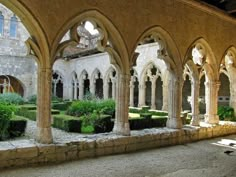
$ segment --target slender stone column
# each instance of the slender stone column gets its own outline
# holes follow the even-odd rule
[[[151,102],[151,109],[154,109],[155,111],[156,107],[156,78],[153,78],[151,82],[152,83],[152,87],[151,90],[152,88]]]
[[[90,89],[90,93],[93,95],[95,95],[96,84],[96,80],[95,80],[91,82]]]
[[[230,101],[229,105],[234,109],[234,114],[236,117],[236,68],[232,65],[234,64],[230,64],[226,65],[226,67],[228,72],[230,84]]]
[[[129,117],[128,113],[129,107],[129,90],[130,75],[118,74],[117,75],[117,88],[116,96],[117,100],[116,109],[116,115],[115,122],[113,130],[113,132],[124,135],[130,135],[130,130],[128,118]]]
[[[199,101],[198,103],[199,95],[199,81],[192,81],[191,86],[191,101],[192,117],[191,122],[190,124],[194,126],[199,126],[200,121],[199,118]]]
[[[108,97],[109,87],[108,82],[105,81],[103,84],[103,91],[104,99],[108,99],[109,95]]]
[[[53,139],[51,129],[51,97],[52,77],[52,69],[50,68],[38,68],[38,85],[37,104],[37,137],[36,137],[38,142],[47,144],[53,142]]]
[[[145,91],[146,87],[145,82],[144,83],[140,83],[139,86],[139,101],[138,106],[140,107],[145,106]]]
[[[178,129],[182,128],[182,121],[180,116],[181,112],[182,94],[182,87],[183,83],[182,78],[180,78],[174,75],[174,73],[170,73],[169,76],[169,86],[168,91],[169,89],[168,110],[168,114],[167,127],[170,128],[174,128]]]
[[[163,81],[162,89],[163,95],[163,101],[162,110],[164,111],[168,111],[168,79],[164,80]]]
[[[56,96],[56,91],[57,81],[52,82],[54,83],[53,86],[53,96]]]
[[[116,79],[114,78],[112,78],[111,82],[112,80],[112,99],[114,99],[115,101],[116,97]]]
[[[82,78],[79,82],[79,100],[83,100],[84,96],[84,81]]]
[[[205,93],[206,107],[205,122],[207,123],[214,124],[218,124],[219,122],[219,116],[217,115],[218,99],[218,92],[220,84],[221,83],[214,81],[210,81],[210,80],[206,82],[205,83]]]
[[[132,107],[134,106],[134,84],[133,79],[131,76],[130,85],[130,102],[129,106]]]
[[[74,100],[77,100],[78,98],[77,91],[77,87],[78,85],[76,80],[74,83]]]

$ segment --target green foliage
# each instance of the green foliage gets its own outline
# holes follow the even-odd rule
[[[129,113],[141,113],[142,111],[142,109],[140,108],[133,107],[129,107]]]
[[[220,120],[226,120],[235,121],[234,113],[234,109],[232,107],[226,106],[219,106],[218,109],[218,113]]]
[[[108,114],[110,115],[114,115],[115,109],[115,101],[113,100],[107,99],[109,100],[102,100],[96,99],[98,100],[87,100],[77,101],[73,102],[71,106],[68,109],[66,113],[66,114],[74,116],[78,116],[78,117],[91,114],[92,113],[95,111],[102,113]]]
[[[32,95],[27,98],[28,102],[28,103],[33,104],[37,104],[37,95]],[[62,98],[58,98],[57,96],[53,96],[52,94],[51,99],[52,104],[54,102],[62,102],[63,101]]]
[[[13,114],[13,112],[15,109],[15,107],[11,105],[1,104],[0,105],[0,140],[2,140],[6,139],[9,135],[8,129],[10,125],[10,120]]]
[[[37,100],[37,95],[32,95],[27,98],[28,102],[28,103],[32,104],[36,104]]]
[[[60,129],[70,132],[76,132],[80,133],[81,132],[81,128],[82,122],[81,118],[76,117],[67,115],[54,115],[53,118],[53,126]]]
[[[152,117],[152,113],[140,113],[140,117],[143,117],[145,119],[151,119]]]
[[[15,93],[2,93],[4,94],[0,94],[0,103],[9,104],[11,104],[20,105],[24,103],[24,100],[19,94]]]
[[[84,95],[83,100],[93,100],[93,101],[98,99],[96,96],[89,91],[87,90],[85,94]]]
[[[69,106],[70,106],[72,102],[66,101],[66,102],[52,103],[52,108],[55,109],[63,111],[63,110],[67,110]]]
[[[10,124],[8,130],[10,137],[17,137],[22,136],[25,132],[26,127],[27,123],[27,120],[23,117],[18,116],[14,116],[14,117],[10,119]]]

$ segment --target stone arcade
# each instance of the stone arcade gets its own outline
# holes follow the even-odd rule
[[[211,128],[194,128],[192,139],[184,133],[183,125],[180,115],[182,110],[189,109],[192,114],[191,126],[200,126],[200,113],[204,115],[204,121],[208,125],[219,125],[219,119],[217,112],[218,104],[228,104],[236,110],[235,94],[236,72],[236,42],[235,35],[236,19],[203,3],[193,0],[156,0],[128,2],[124,0],[119,1],[107,0],[102,1],[96,0],[84,2],[79,0],[61,1],[54,0],[33,2],[29,0],[22,0],[14,1],[0,0],[4,6],[0,5],[0,49],[0,88],[6,81],[4,77],[10,77],[11,83],[17,83],[23,88],[12,85],[12,91],[17,92],[26,98],[36,93],[38,97],[37,134],[37,142],[44,144],[53,144],[53,138],[51,130],[51,117],[50,107],[52,94],[61,98],[73,100],[82,99],[88,91],[100,98],[112,98],[116,100],[116,115],[113,132],[120,135],[130,135],[128,116],[128,107],[140,107],[148,105],[153,109],[168,111],[167,128],[174,129],[168,133],[174,141],[164,144],[152,144],[151,139],[163,140],[166,138],[154,133],[147,141],[150,147],[156,147],[187,142],[236,132],[234,125],[223,125],[223,134],[218,126]],[[130,145],[136,146],[131,151],[145,148],[137,147],[135,138],[126,136],[123,144],[127,152]],[[89,22],[96,33],[92,34],[85,26]],[[109,144],[111,140],[107,140],[99,146],[93,145],[91,149]],[[199,104],[199,99],[203,99],[205,103],[202,110]],[[144,140],[140,140],[142,144],[146,144]],[[99,144],[101,140],[93,142]]]

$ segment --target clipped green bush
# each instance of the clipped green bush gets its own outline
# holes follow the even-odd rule
[[[24,135],[27,124],[27,120],[23,117],[18,116],[14,116],[14,117],[10,119],[10,124],[8,128],[9,135],[11,138],[14,137],[18,137]]]
[[[76,132],[80,133],[81,131],[82,122],[81,118],[76,117],[67,115],[54,115],[53,118],[53,125],[56,129],[57,128],[64,130],[68,132]]]
[[[142,113],[142,108],[133,107],[129,107],[129,113]]]
[[[108,99],[104,100],[100,100],[98,103],[98,109],[102,111],[103,114],[109,115],[113,117],[114,119],[115,115],[115,101],[112,99]]]
[[[37,95],[32,95],[27,98],[28,102],[28,103],[32,104],[36,104],[37,100]]]
[[[234,109],[232,107],[226,106],[219,106],[218,109],[218,113],[220,120],[223,120],[236,121],[235,117],[234,116]]]
[[[1,102],[0,107],[0,140],[4,140],[5,139],[9,136],[9,132],[8,129],[10,125],[10,120],[12,116],[15,109],[15,107],[11,105],[2,104]]]
[[[64,111],[67,110],[70,105],[70,102],[56,102],[58,103],[53,103],[51,104],[52,106],[51,105],[52,109],[55,109],[63,111],[64,109]]]
[[[0,103],[8,104],[12,104],[19,105],[24,104],[24,100],[19,94],[15,93],[2,93],[4,94],[0,94]]]
[[[167,111],[153,110],[149,110],[148,112],[152,114],[154,116],[167,116],[168,114],[168,112]]]

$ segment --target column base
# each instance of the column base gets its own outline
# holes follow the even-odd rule
[[[213,124],[219,124],[219,116],[215,114],[211,114],[209,115],[205,114],[204,116],[205,120],[206,123]]]
[[[36,141],[43,144],[49,144],[53,143],[53,138],[52,136],[51,127],[47,128],[39,128],[38,126],[37,131]]]
[[[151,108],[152,110],[156,110],[156,105],[152,105]]]
[[[195,126],[199,126],[200,124],[200,122],[199,115],[192,115],[192,119],[191,120],[190,125]]]
[[[115,121],[114,127],[113,130],[114,133],[126,136],[130,136],[130,128],[129,123],[127,123]]]
[[[176,129],[181,129],[183,127],[182,122],[180,118],[168,118],[166,125],[166,127]]]

